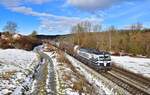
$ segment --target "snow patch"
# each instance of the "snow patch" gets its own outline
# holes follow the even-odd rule
[[[10,94],[14,93],[15,95],[19,95],[17,94],[22,92],[16,92],[21,90],[18,89],[21,89],[22,85],[30,85],[32,81],[32,76],[30,76],[34,73],[34,69],[38,63],[37,57],[36,53],[32,52],[33,51],[28,51],[17,49],[0,49],[0,95],[6,94]]]
[[[121,67],[127,70],[131,71],[135,73],[140,74],[146,77],[149,77],[150,79],[150,59],[146,58],[137,58],[126,56],[112,56],[111,59],[112,57],[112,62],[116,65]]]

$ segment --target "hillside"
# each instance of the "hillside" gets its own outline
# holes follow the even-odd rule
[[[14,33],[16,34],[12,34],[8,32],[4,32],[0,33],[0,48],[6,49],[9,48],[23,49],[27,50],[31,50],[36,46],[42,43],[41,42],[41,41],[36,38],[36,37],[31,35],[27,36],[25,36],[20,34]]]

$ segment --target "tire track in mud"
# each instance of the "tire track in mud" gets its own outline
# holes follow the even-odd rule
[[[55,73],[53,63],[50,57],[46,54],[42,52],[37,51],[38,55],[45,60],[45,63],[43,64],[39,64],[39,65],[36,70],[35,73],[34,77],[35,77],[34,91],[30,94],[33,95],[56,95],[57,91],[56,93],[56,88]]]

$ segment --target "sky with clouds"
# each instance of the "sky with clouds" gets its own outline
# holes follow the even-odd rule
[[[75,25],[80,22],[89,20],[92,23],[98,23],[102,25],[103,29],[105,29],[110,26],[113,25],[117,28],[123,28],[127,26],[138,22],[142,23],[145,27],[150,27],[150,0],[0,0],[0,30],[1,32],[3,28],[7,21],[13,21],[17,23],[19,27],[18,28],[19,32],[23,34],[29,34],[34,30],[38,31],[39,34],[48,34],[52,35],[59,34],[66,34],[70,33],[70,30],[73,25]]]

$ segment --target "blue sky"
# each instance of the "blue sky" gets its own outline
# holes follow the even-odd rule
[[[19,33],[24,34],[29,34],[34,30],[38,31],[39,34],[47,34],[51,35],[60,34],[65,34],[70,33],[70,30],[72,26],[83,21],[89,21],[92,23],[98,23],[102,25],[103,29],[105,29],[110,26],[113,25],[118,29],[127,27],[132,24],[139,22],[143,24],[145,27],[149,28],[150,26],[150,0],[0,0],[0,30],[1,32],[3,28],[7,21],[13,21],[17,23],[18,25],[18,29]]]

